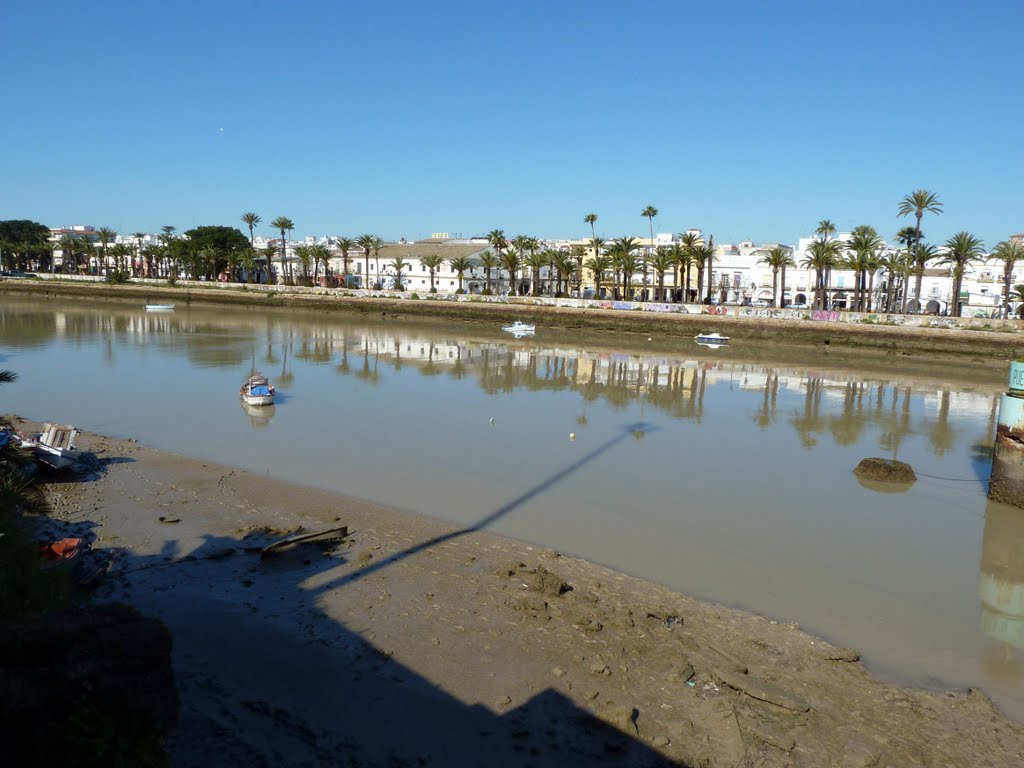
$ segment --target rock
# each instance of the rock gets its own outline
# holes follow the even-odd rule
[[[728,667],[724,667],[716,670],[715,675],[725,684],[740,691],[753,698],[773,704],[795,712],[807,712],[810,708],[809,704],[800,697],[768,682],[742,674],[735,670]]]
[[[830,648],[821,650],[817,653],[822,659],[834,661],[849,662],[849,663],[858,662],[861,658],[860,654],[857,650],[849,648]]]
[[[652,737],[651,742],[652,746],[656,748],[662,748],[667,747],[671,743],[669,738],[662,735]]]
[[[540,595],[527,594],[519,597],[513,601],[512,606],[515,610],[521,611],[542,612],[547,612],[548,604]]]
[[[558,597],[564,593],[573,589],[558,575],[549,571],[540,565],[538,567],[527,583],[528,588],[549,597]]]
[[[640,735],[636,722],[639,715],[639,710],[633,706],[610,703],[600,714],[601,718],[607,722],[635,736]]]
[[[554,667],[552,670],[552,674],[557,677],[561,678],[561,677],[565,676],[566,672],[562,668],[558,667]]]
[[[853,471],[859,479],[872,480],[877,482],[907,484],[916,482],[916,475],[910,465],[896,460],[872,457],[863,459]]]

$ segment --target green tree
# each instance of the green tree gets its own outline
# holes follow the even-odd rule
[[[1010,318],[1010,305],[1011,283],[1015,266],[1018,262],[1024,261],[1024,242],[1016,240],[1000,241],[992,251],[991,258],[1003,262],[1003,274],[1004,318]]]
[[[457,293],[460,294],[464,293],[463,285],[464,277],[464,273],[473,266],[473,262],[466,256],[461,256],[448,260],[453,271],[457,273],[458,285]]]
[[[868,271],[877,265],[877,253],[885,245],[875,229],[867,225],[860,225],[853,230],[850,239],[844,244],[847,255],[841,264],[855,273],[854,308],[859,311],[864,310],[864,278]]]
[[[381,290],[383,286],[380,274],[380,270],[379,259],[381,250],[385,244],[384,240],[378,236],[374,236],[372,246],[375,263],[376,279],[375,289]]]
[[[377,239],[373,234],[364,234],[356,239],[356,244],[364,251],[364,256],[365,274],[363,278],[362,287],[367,290],[371,285],[369,278],[369,261],[370,255],[374,248],[375,243]]]
[[[549,264],[549,256],[545,251],[537,252],[531,251],[525,260],[526,265],[530,267],[531,271],[531,295],[538,296],[540,291],[541,275],[541,270]]]
[[[912,254],[912,272],[916,277],[916,291],[914,300],[917,305],[917,313],[923,312],[924,306],[920,296],[920,292],[923,275],[929,261],[939,258],[940,254],[935,246],[924,243],[917,243]]]
[[[794,266],[791,249],[780,246],[776,246],[769,250],[767,254],[758,261],[764,264],[772,269],[773,277],[773,305],[780,308],[783,306],[784,282],[783,283],[783,289],[780,293],[778,279],[781,270],[784,273],[786,266]]]
[[[314,264],[314,280],[318,279],[319,267],[322,263],[324,277],[328,278],[329,263],[332,253],[328,244],[324,243],[315,243],[311,248],[311,254]]]
[[[657,301],[665,301],[664,291],[665,291],[664,285],[665,275],[670,269],[674,272],[675,260],[669,247],[661,246],[657,248],[655,255],[651,261],[651,265],[657,275],[658,295]]]
[[[430,293],[436,293],[435,282],[435,275],[443,263],[444,257],[438,254],[429,254],[420,258],[421,264],[427,267],[429,273]],[[489,290],[490,276],[488,270],[487,275],[487,286]]]
[[[509,295],[518,295],[518,287],[516,284],[516,276],[520,268],[520,254],[515,247],[508,247],[506,251],[500,255],[501,265],[509,274]]]
[[[617,269],[622,277],[622,287],[624,299],[631,300],[632,282],[632,276],[637,267],[637,260],[635,252],[638,246],[637,238],[624,236],[614,240],[617,252],[613,259],[617,264]]]
[[[960,293],[964,274],[967,266],[981,258],[984,253],[983,241],[965,230],[957,233],[947,240],[945,244],[946,251],[940,263],[950,265],[953,278],[953,303],[954,307],[953,316],[960,317],[961,313]]]
[[[335,239],[334,244],[341,251],[343,266],[343,283],[346,288],[348,286],[349,264],[349,252],[356,245],[355,241],[347,237],[340,237]]]
[[[922,243],[921,224],[924,213],[934,213],[938,215],[942,213],[943,206],[936,194],[924,189],[919,189],[903,197],[898,206],[898,217],[914,214],[916,221],[913,253]],[[921,299],[920,295],[923,276],[923,271],[917,274],[915,292],[915,297],[921,309]]]
[[[247,212],[242,214],[241,219],[248,227],[250,234],[250,247],[255,251],[254,236],[254,229],[257,224],[261,223],[262,219],[256,212]]]
[[[280,232],[281,241],[280,256],[282,269],[281,274],[282,281],[291,281],[293,278],[291,270],[287,263],[286,246],[286,232],[289,233],[295,228],[295,224],[290,218],[283,216],[279,216],[272,221],[269,225]]]
[[[801,261],[800,266],[804,268],[812,269],[816,272],[815,287],[815,302],[821,310],[826,308],[826,274],[837,264],[841,251],[841,241],[827,239],[827,236],[823,235],[813,240],[807,250],[807,256]]]
[[[479,258],[479,262],[485,273],[485,284],[484,295],[491,295],[491,271],[500,266],[500,260],[496,252],[489,249],[483,252]]]
[[[26,267],[25,258],[35,247],[45,245],[50,237],[50,229],[44,225],[30,220],[2,220],[0,224],[0,268],[14,269]]]
[[[115,231],[107,227],[102,227],[97,230],[97,234],[101,249],[102,260],[98,264],[97,274],[100,275],[109,268],[107,260],[108,255],[107,250],[110,243],[116,238],[117,234]]]
[[[600,299],[601,289],[604,273],[613,267],[611,258],[607,255],[599,252],[598,255],[592,257],[586,262],[585,267],[593,273],[595,284],[595,297]]]
[[[394,270],[395,276],[395,281],[394,290],[400,291],[404,290],[403,285],[402,272],[409,264],[402,256],[395,256],[389,263],[390,267]]]
[[[592,239],[596,237],[595,224],[598,219],[598,215],[594,213],[588,213],[584,218],[584,223],[590,224],[592,231]]]
[[[642,217],[646,217],[649,219],[650,239],[650,246],[643,249],[642,273],[641,300],[646,300],[646,291],[648,264],[648,258],[649,248],[654,248],[653,227],[653,218],[658,215],[658,209],[651,205],[647,205],[641,213]]]

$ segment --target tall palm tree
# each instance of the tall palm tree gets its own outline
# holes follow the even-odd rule
[[[540,284],[541,280],[541,270],[550,263],[550,256],[546,251],[537,252],[531,251],[525,260],[526,265],[530,267],[531,271],[531,295],[535,296],[539,295]]]
[[[420,258],[420,263],[428,269],[430,286],[429,293],[436,293],[435,282],[435,276],[438,270],[444,261],[443,256],[436,254],[429,254]],[[489,272],[488,274],[488,289],[489,287]]]
[[[674,264],[674,283],[678,285],[682,290],[682,303],[688,302],[689,280],[689,268],[692,263],[692,253],[687,249],[683,247],[681,243],[674,243],[669,251]]]
[[[372,247],[375,261],[375,268],[377,275],[377,282],[376,286],[378,289],[383,287],[382,281],[380,277],[380,273],[379,258],[380,252],[385,243],[383,239],[378,236],[374,236]]]
[[[116,238],[117,234],[114,230],[106,227],[102,227],[97,230],[97,235],[101,246],[102,260],[99,268],[96,274],[100,274],[107,269],[107,246]]]
[[[664,290],[664,285],[665,273],[670,270],[674,271],[675,260],[670,248],[661,246],[656,249],[655,255],[651,261],[651,265],[655,272],[657,277],[658,293],[658,301],[665,301]]]
[[[884,244],[881,238],[873,227],[862,225],[855,228],[851,234],[850,240],[845,243],[845,249],[849,254],[843,262],[843,266],[855,272],[854,306],[858,311],[862,311],[864,307],[864,276],[871,270],[872,264],[877,264],[877,254]]]
[[[332,255],[329,245],[321,242],[311,246],[311,255],[314,261],[314,279],[318,276],[319,266],[322,262],[324,278],[328,278],[328,272],[329,262]]]
[[[335,246],[341,251],[343,264],[343,283],[346,288],[348,286],[349,264],[349,251],[357,244],[353,240],[347,237],[339,237],[334,240]]]
[[[916,219],[914,245],[914,251],[921,245],[922,236],[921,231],[921,221],[924,213],[929,212],[938,215],[942,213],[943,207],[937,195],[927,190],[919,189],[903,197],[899,204],[897,216],[902,217],[913,213]],[[921,303],[920,295],[923,272],[917,274],[915,298],[918,302],[919,308]]]
[[[503,230],[498,229],[494,229],[486,235],[488,242],[493,249],[500,261],[502,252],[504,251],[507,246],[507,239]]]
[[[571,276],[572,290],[576,291],[578,296],[583,297],[581,296],[583,269],[583,263],[586,253],[586,249],[581,245],[573,245],[569,254],[570,258],[575,262],[572,271],[567,273],[567,279],[566,281],[568,289],[570,283],[569,276]]]
[[[812,241],[807,250],[807,255],[800,263],[801,267],[815,270],[816,275],[815,284],[815,302],[821,310],[825,308],[825,275],[838,261],[841,245],[840,241],[827,239],[824,235]]]
[[[557,274],[557,280],[558,284],[555,291],[556,295],[563,295],[562,282],[565,281],[567,290],[570,277],[577,274],[579,269],[579,263],[582,257],[577,255],[576,250],[582,251],[581,246],[573,246],[573,252],[559,251],[549,251],[550,264]]]
[[[984,253],[984,247],[981,239],[966,231],[960,231],[947,240],[945,244],[946,252],[943,256],[941,263],[950,265],[953,277],[953,299],[954,309],[953,316],[961,316],[960,294],[964,272],[967,266],[982,257]]]
[[[356,243],[364,252],[364,260],[365,272],[362,283],[362,288],[368,289],[372,286],[369,280],[369,258],[377,238],[371,234],[364,234],[356,239]]]
[[[484,291],[485,295],[491,295],[491,271],[500,266],[500,259],[496,252],[491,250],[485,250],[479,257],[479,262],[485,273],[485,287]]]
[[[915,247],[911,257],[912,272],[916,277],[916,291],[914,300],[917,304],[917,313],[923,312],[923,305],[920,294],[921,285],[924,271],[926,270],[928,262],[939,257],[940,253],[935,246],[924,243],[918,243]]]
[[[592,238],[596,238],[596,234],[594,225],[598,219],[598,215],[594,213],[588,213],[584,218],[584,223],[590,224],[592,231]]]
[[[304,243],[294,247],[294,252],[295,256],[299,261],[302,268],[302,273],[301,277],[303,284],[306,284],[309,278],[309,269],[312,259],[312,255],[309,246]]]
[[[254,238],[254,227],[262,221],[261,217],[256,212],[247,212],[242,214],[241,219],[248,227],[250,232],[250,245],[255,251]]]
[[[271,225],[274,229],[279,230],[281,237],[281,244],[280,255],[282,268],[281,277],[283,281],[286,277],[290,279],[292,276],[290,271],[287,267],[286,252],[286,233],[294,229],[295,225],[293,221],[289,218],[284,216],[279,216],[272,221]]]
[[[509,273],[509,295],[518,295],[518,288],[516,285],[516,275],[520,267],[520,254],[514,246],[508,247],[506,251],[500,255],[501,266]]]
[[[1010,318],[1010,306],[1011,282],[1015,266],[1018,261],[1024,261],[1024,243],[1018,240],[1000,241],[992,251],[991,258],[1003,262],[1004,302],[1004,318]]]
[[[604,273],[612,267],[612,261],[610,257],[604,254],[599,254],[590,258],[585,265],[587,269],[591,271],[594,277],[595,285],[595,297],[600,297],[601,286]]]
[[[637,263],[634,252],[638,246],[637,238],[624,236],[613,241],[618,250],[617,259],[619,263],[618,268],[622,276],[623,299],[630,300],[632,276],[636,269]]]
[[[683,233],[678,234],[680,246],[689,254],[686,265],[687,274],[686,277],[686,287],[685,301],[690,301],[689,288],[691,282],[690,275],[690,269],[691,265],[698,265],[698,281],[697,292],[698,296],[703,296],[703,259],[698,260],[695,253],[695,249],[704,244],[700,234],[694,231],[688,231]],[[684,264],[681,259],[681,266]]]
[[[390,261],[390,265],[395,273],[395,283],[394,290],[399,291],[403,291],[402,272],[409,264],[403,257],[397,256]]]
[[[769,251],[758,263],[762,263],[771,268],[773,273],[773,304],[777,307],[781,308],[783,303],[784,285],[782,293],[778,289],[778,279],[780,270],[784,271],[785,267],[794,265],[791,249],[780,246],[776,246]]]
[[[641,213],[642,217],[646,217],[649,219],[650,241],[650,247],[654,248],[653,227],[653,218],[658,215],[658,209],[651,205],[647,205]],[[647,257],[649,251],[645,248],[643,252],[643,276],[642,280],[643,284],[641,290],[641,297],[643,300],[646,289],[647,275],[647,266],[648,262]]]
[[[460,256],[449,260],[449,264],[457,275],[458,281],[458,288],[457,293],[464,293],[463,287],[464,273],[473,266],[473,262],[466,256]]]
[[[142,256],[142,244],[147,235],[143,232],[134,232],[131,236],[135,241],[136,245],[135,252],[136,260],[141,262]],[[133,276],[135,275],[135,271],[133,268]]]

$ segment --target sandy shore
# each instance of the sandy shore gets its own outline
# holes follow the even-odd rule
[[[556,552],[208,463],[152,450],[134,443],[84,433],[77,443],[87,454],[78,471],[48,483],[56,514],[43,524],[54,534],[80,534],[92,542],[91,558],[113,563],[96,599],[124,601],[162,619],[173,632],[175,673],[181,697],[181,724],[168,740],[174,766],[636,765],[793,766],[1018,766],[1024,763],[1024,727],[1003,717],[981,692],[900,688],[869,677],[852,650],[833,647],[789,624],[703,602]],[[262,560],[258,548],[299,529],[314,531],[348,525],[348,537],[319,545],[300,545]]]

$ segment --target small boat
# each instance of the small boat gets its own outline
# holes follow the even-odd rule
[[[535,332],[535,325],[523,323],[522,321],[515,321],[513,324],[503,327],[502,331],[512,333],[514,337],[519,338],[529,335],[533,335]]]
[[[254,372],[242,386],[240,390],[240,396],[245,404],[251,406],[266,406],[273,405],[275,390],[264,375],[258,372]]]
[[[172,303],[167,303],[165,304],[145,304],[145,311],[173,311],[176,306]]]
[[[66,538],[57,541],[41,543],[38,548],[41,559],[41,568],[46,570],[69,565],[75,562],[82,550],[82,538]]]
[[[727,345],[730,341],[730,337],[724,336],[716,332],[699,334],[694,337],[696,342],[700,345],[712,348],[716,348]]]
[[[45,423],[42,432],[32,436],[18,436],[22,447],[31,450],[36,460],[55,470],[62,470],[69,467],[80,458],[81,452],[74,447],[74,441],[78,434],[77,428],[67,425],[58,425]]]

